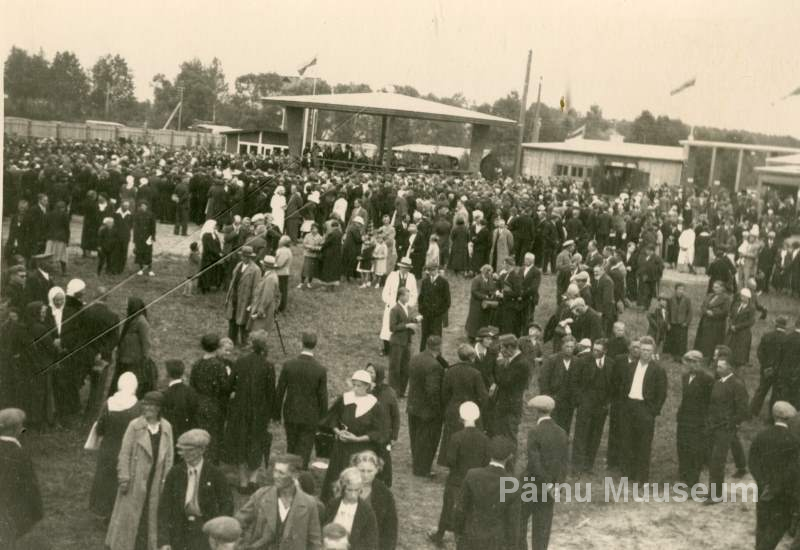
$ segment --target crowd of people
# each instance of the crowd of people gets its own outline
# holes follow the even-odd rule
[[[593,472],[608,419],[607,468],[636,483],[648,484],[654,426],[669,393],[664,360],[685,364],[676,429],[679,480],[691,488],[707,466],[710,480],[721,492],[728,452],[733,452],[739,478],[749,467],[737,429],[752,416],[759,416],[769,393],[768,416],[775,423],[756,438],[750,453],[750,472],[771,498],[758,503],[757,548],[773,548],[790,526],[800,440],[774,431],[799,432],[793,419],[800,404],[800,324],[779,315],[756,346],[761,381],[751,400],[738,371],[750,364],[753,326],[768,314],[757,298],[768,291],[800,296],[800,226],[793,201],[774,195],[731,194],[718,184],[707,190],[659,188],[601,197],[588,182],[564,178],[489,181],[467,176],[315,170],[284,157],[237,155],[202,149],[173,150],[128,142],[7,141],[5,145],[4,201],[10,221],[4,252],[0,419],[0,461],[14,466],[2,483],[18,483],[25,502],[0,496],[0,540],[11,545],[41,518],[42,508],[30,458],[19,456],[22,428],[77,427],[80,414],[94,424],[85,446],[98,450],[90,507],[107,522],[106,544],[110,549],[223,548],[239,540],[239,547],[394,549],[403,534],[392,493],[392,447],[402,428],[399,402],[405,399],[413,476],[433,477],[435,462],[448,469],[438,527],[428,536],[436,546],[452,531],[460,548],[525,548],[529,520],[533,548],[547,548],[554,502],[525,503],[515,497],[500,505],[500,477],[522,472],[547,494],[552,484]],[[182,359],[154,362],[146,303],[131,295],[122,317],[105,305],[106,288],[87,289],[83,280],[69,277],[70,220],[82,215],[80,247],[85,257],[97,255],[97,274],[155,276],[153,254],[157,222],[172,224],[175,235],[188,237],[188,222],[201,226],[199,243],[187,239],[185,292],[220,293],[228,337],[208,333],[200,341],[203,356],[187,370]],[[278,314],[287,310],[292,285],[300,289],[382,288],[383,319],[375,333],[389,369],[375,361],[351,373],[349,390],[330,401],[327,370],[315,356],[316,334],[300,334],[303,352],[277,369],[269,359],[266,341]],[[684,284],[663,282],[665,267],[708,274],[708,293],[702,303],[693,303]],[[466,319],[452,319],[449,276],[470,280]],[[463,321],[465,337],[452,364],[443,356],[443,328]],[[647,336],[631,339],[623,317],[631,307],[647,314]],[[221,464],[235,467],[244,504],[237,510]],[[270,421],[283,421],[287,452],[273,453]],[[519,434],[530,386],[538,394],[526,404],[537,422],[524,439]],[[541,299],[555,303],[555,313],[545,319],[536,311]],[[554,276],[556,293],[540,296],[542,278]],[[775,469],[770,453],[794,457]],[[270,467],[272,482],[262,487],[261,468]],[[302,252],[302,271],[293,273],[293,256]],[[724,495],[714,490],[706,504],[720,503]],[[79,395],[87,379],[90,387],[85,404]],[[689,326],[699,320],[691,347]]]

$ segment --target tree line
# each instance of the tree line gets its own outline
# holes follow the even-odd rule
[[[4,67],[6,100],[5,115],[38,119],[72,121],[101,119],[138,127],[161,128],[169,118],[183,94],[182,125],[184,129],[195,122],[213,122],[246,129],[280,127],[282,115],[280,108],[263,105],[259,99],[266,96],[311,94],[314,86],[317,94],[364,92],[374,91],[365,83],[336,83],[269,72],[239,75],[230,90],[220,59],[205,63],[196,58],[184,61],[173,78],[158,73],[152,77],[153,100],[138,101],[134,93],[133,73],[124,57],[110,53],[101,57],[87,71],[73,52],[60,50],[49,60],[43,51],[34,53],[12,46]],[[679,119],[657,116],[645,110],[633,121],[606,119],[599,105],[592,105],[586,113],[580,113],[570,106],[564,109],[543,104],[540,108],[539,142],[563,141],[575,128],[585,126],[585,138],[605,140],[612,131],[620,134],[629,142],[676,146],[689,135],[690,128]],[[419,143],[469,147],[470,129],[467,125],[395,118],[392,124],[392,144]],[[317,139],[348,143],[377,142],[381,123],[371,116],[320,111],[317,124]],[[518,92],[513,91],[491,103],[475,104],[461,94],[444,97],[421,93],[411,85],[400,85],[389,91],[517,120],[521,102]],[[695,129],[695,139],[704,139],[800,147],[800,140],[787,136],[774,136],[745,131],[701,127]],[[509,167],[515,155],[517,128],[492,128],[490,139],[494,156],[500,164]],[[730,155],[720,155],[720,180],[732,181],[738,159]],[[525,141],[533,140],[535,105],[531,104],[526,115]],[[707,173],[711,153],[698,155],[697,174]],[[748,156],[744,164],[745,171],[764,163],[762,158]],[[177,120],[173,119],[170,128],[176,128]]]

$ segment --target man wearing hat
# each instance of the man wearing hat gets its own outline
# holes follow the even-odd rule
[[[659,284],[661,280],[664,268],[663,260],[659,256],[655,254],[655,247],[651,244],[645,245],[643,253],[639,255],[638,260],[637,272],[638,282],[638,304],[645,309],[649,308],[652,300],[657,294]]]
[[[527,463],[523,476],[529,479],[537,485],[536,498],[533,502],[523,502],[521,514],[521,533],[520,542],[523,546],[527,537],[528,518],[532,517],[531,543],[534,550],[546,550],[548,546],[554,509],[554,495],[551,484],[561,483],[565,477],[568,454],[569,436],[550,416],[555,406],[555,400],[547,395],[540,395],[531,399],[528,404],[535,417],[536,425],[529,430],[527,440]]]
[[[517,339],[513,334],[503,334],[499,339],[501,357],[495,369],[495,381],[496,387],[493,397],[493,410],[489,433],[493,436],[502,435],[516,443],[522,413],[524,392],[527,388],[532,367],[519,349]]]
[[[447,531],[454,531],[454,515],[460,490],[468,471],[473,469],[486,467],[489,463],[489,439],[482,430],[476,427],[476,423],[480,416],[480,408],[474,401],[466,401],[459,406],[458,412],[460,420],[463,424],[463,428],[454,434],[450,439],[447,466],[449,470],[444,489],[442,506],[437,530],[427,536],[429,540],[439,547],[443,547],[443,537]]]
[[[706,460],[707,444],[705,433],[705,429],[709,403],[714,382],[714,377],[703,367],[703,356],[699,351],[693,350],[683,354],[682,361],[684,369],[681,379],[681,401],[677,414],[677,429],[676,436],[679,479],[690,488],[697,484],[704,464]]]
[[[409,290],[405,287],[398,289],[397,302],[390,312],[390,331],[389,382],[400,398],[404,398],[408,381],[408,372],[411,344],[413,334],[416,329],[416,321],[410,316],[409,303]]]
[[[774,550],[791,526],[793,513],[797,505],[796,487],[800,477],[800,443],[792,430],[797,418],[797,410],[787,401],[777,401],[772,408],[774,424],[764,429],[755,436],[750,447],[749,461],[752,475],[758,486],[759,496],[756,507],[756,550]]]
[[[61,419],[76,414],[80,411],[80,390],[94,362],[94,355],[90,346],[85,345],[96,336],[86,320],[83,299],[86,286],[81,279],[72,279],[67,283],[65,303],[62,315],[61,347],[68,356],[62,362],[57,365],[54,378],[56,402],[56,408]]]
[[[31,268],[25,282],[25,289],[28,303],[36,301],[40,301],[44,304],[48,303],[47,296],[49,291],[54,285],[47,268],[53,256],[46,254],[36,254],[31,259]]]
[[[520,518],[520,496],[518,492],[513,494],[502,494],[506,483],[503,478],[509,478],[513,475],[507,468],[507,464],[514,454],[515,442],[503,436],[491,438],[489,446],[489,466],[468,470],[463,483],[459,504],[456,508],[455,531],[459,537],[458,542],[458,550],[472,550],[507,549],[516,548],[519,542]]]
[[[24,311],[28,303],[28,298],[26,290],[26,282],[28,275],[24,265],[13,265],[6,272],[7,278],[3,285],[2,289],[3,299],[7,302],[9,307],[15,308],[20,312]]]
[[[265,330],[268,334],[274,325],[275,313],[280,301],[280,292],[279,283],[274,256],[267,255],[262,258],[261,265],[264,274],[258,278],[251,297],[247,329],[248,333],[258,330]]]
[[[244,343],[247,338],[247,324],[254,293],[261,276],[260,270],[253,260],[256,255],[250,245],[244,245],[239,249],[241,260],[237,263],[233,271],[230,285],[225,299],[225,314],[228,321],[228,335],[234,343],[240,342]]]
[[[784,315],[778,315],[774,322],[774,329],[764,334],[759,342],[757,349],[757,356],[760,368],[760,374],[759,385],[754,394],[751,401],[751,416],[759,417],[765,398],[772,388],[782,349],[787,336],[788,318]],[[774,396],[769,402],[775,402]]]
[[[447,317],[451,302],[450,288],[447,280],[439,275],[439,265],[431,263],[425,267],[427,275],[422,281],[419,296],[419,312],[422,316],[420,343],[420,351],[424,350],[428,337],[434,335],[441,337],[444,321]]]
[[[17,539],[29,532],[44,516],[43,505],[33,463],[27,451],[22,448],[19,438],[24,431],[25,414],[21,409],[9,408],[0,410],[0,547],[11,549],[15,548]]]
[[[756,312],[752,298],[752,292],[747,288],[742,288],[739,292],[739,297],[734,302],[729,311],[727,335],[727,342],[732,351],[732,360],[734,368],[749,364],[749,360],[752,337],[752,328],[756,320]]]
[[[410,271],[412,266],[410,262],[402,258],[396,265],[396,270],[391,272],[387,277],[382,292],[382,300],[385,306],[381,326],[380,338],[383,342],[383,353],[388,354],[391,335],[389,324],[389,318],[391,309],[396,305],[399,291],[400,288],[406,288],[409,292],[408,307],[414,308],[417,304],[418,293],[417,290],[417,279]]]
[[[211,463],[204,461],[204,454],[211,440],[209,433],[201,429],[191,429],[182,434],[177,441],[177,452],[183,460],[175,464],[167,473],[159,503],[158,518],[158,547],[162,549],[167,547],[173,550],[206,550],[210,548],[207,538],[203,531],[204,522],[215,517],[233,514],[233,498],[224,473]]]
[[[572,256],[575,250],[575,244],[574,240],[568,239],[562,245],[562,249],[556,257],[555,267],[557,275],[556,280],[556,294],[557,302],[560,304],[562,300],[562,296],[569,285],[572,268]]]

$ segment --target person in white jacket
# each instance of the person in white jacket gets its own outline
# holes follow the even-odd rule
[[[382,354],[388,354],[389,342],[391,335],[389,324],[389,314],[392,308],[396,305],[398,290],[401,286],[409,289],[409,300],[407,304],[408,308],[415,308],[417,304],[418,294],[418,288],[415,276],[410,271],[412,267],[411,263],[404,259],[396,263],[396,270],[392,272],[387,276],[385,284],[382,291],[382,300],[385,304],[380,335],[380,338],[383,342]]]
[[[277,186],[270,202],[271,211],[273,219],[273,224],[277,226],[280,232],[283,233],[284,229],[285,215],[287,204],[285,196],[285,188],[282,186]]]
[[[694,229],[690,226],[688,226],[680,233],[678,241],[679,251],[677,263],[679,271],[681,265],[687,265],[690,272],[694,272],[693,268],[695,247],[695,239],[696,237]]]

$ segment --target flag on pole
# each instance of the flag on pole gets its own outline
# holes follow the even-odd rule
[[[797,87],[796,89],[782,97],[781,100],[782,101],[794,96],[800,96],[800,87]]]
[[[689,88],[694,86],[696,83],[696,77],[692,77],[692,78],[688,80],[679,86],[670,91],[670,96],[673,96]]]
[[[566,140],[583,139],[585,135],[586,126],[585,124],[574,130],[567,135]]]
[[[317,58],[315,55],[314,58],[300,68],[298,70],[299,76],[303,76],[306,70],[311,67],[316,65],[317,63]]]

